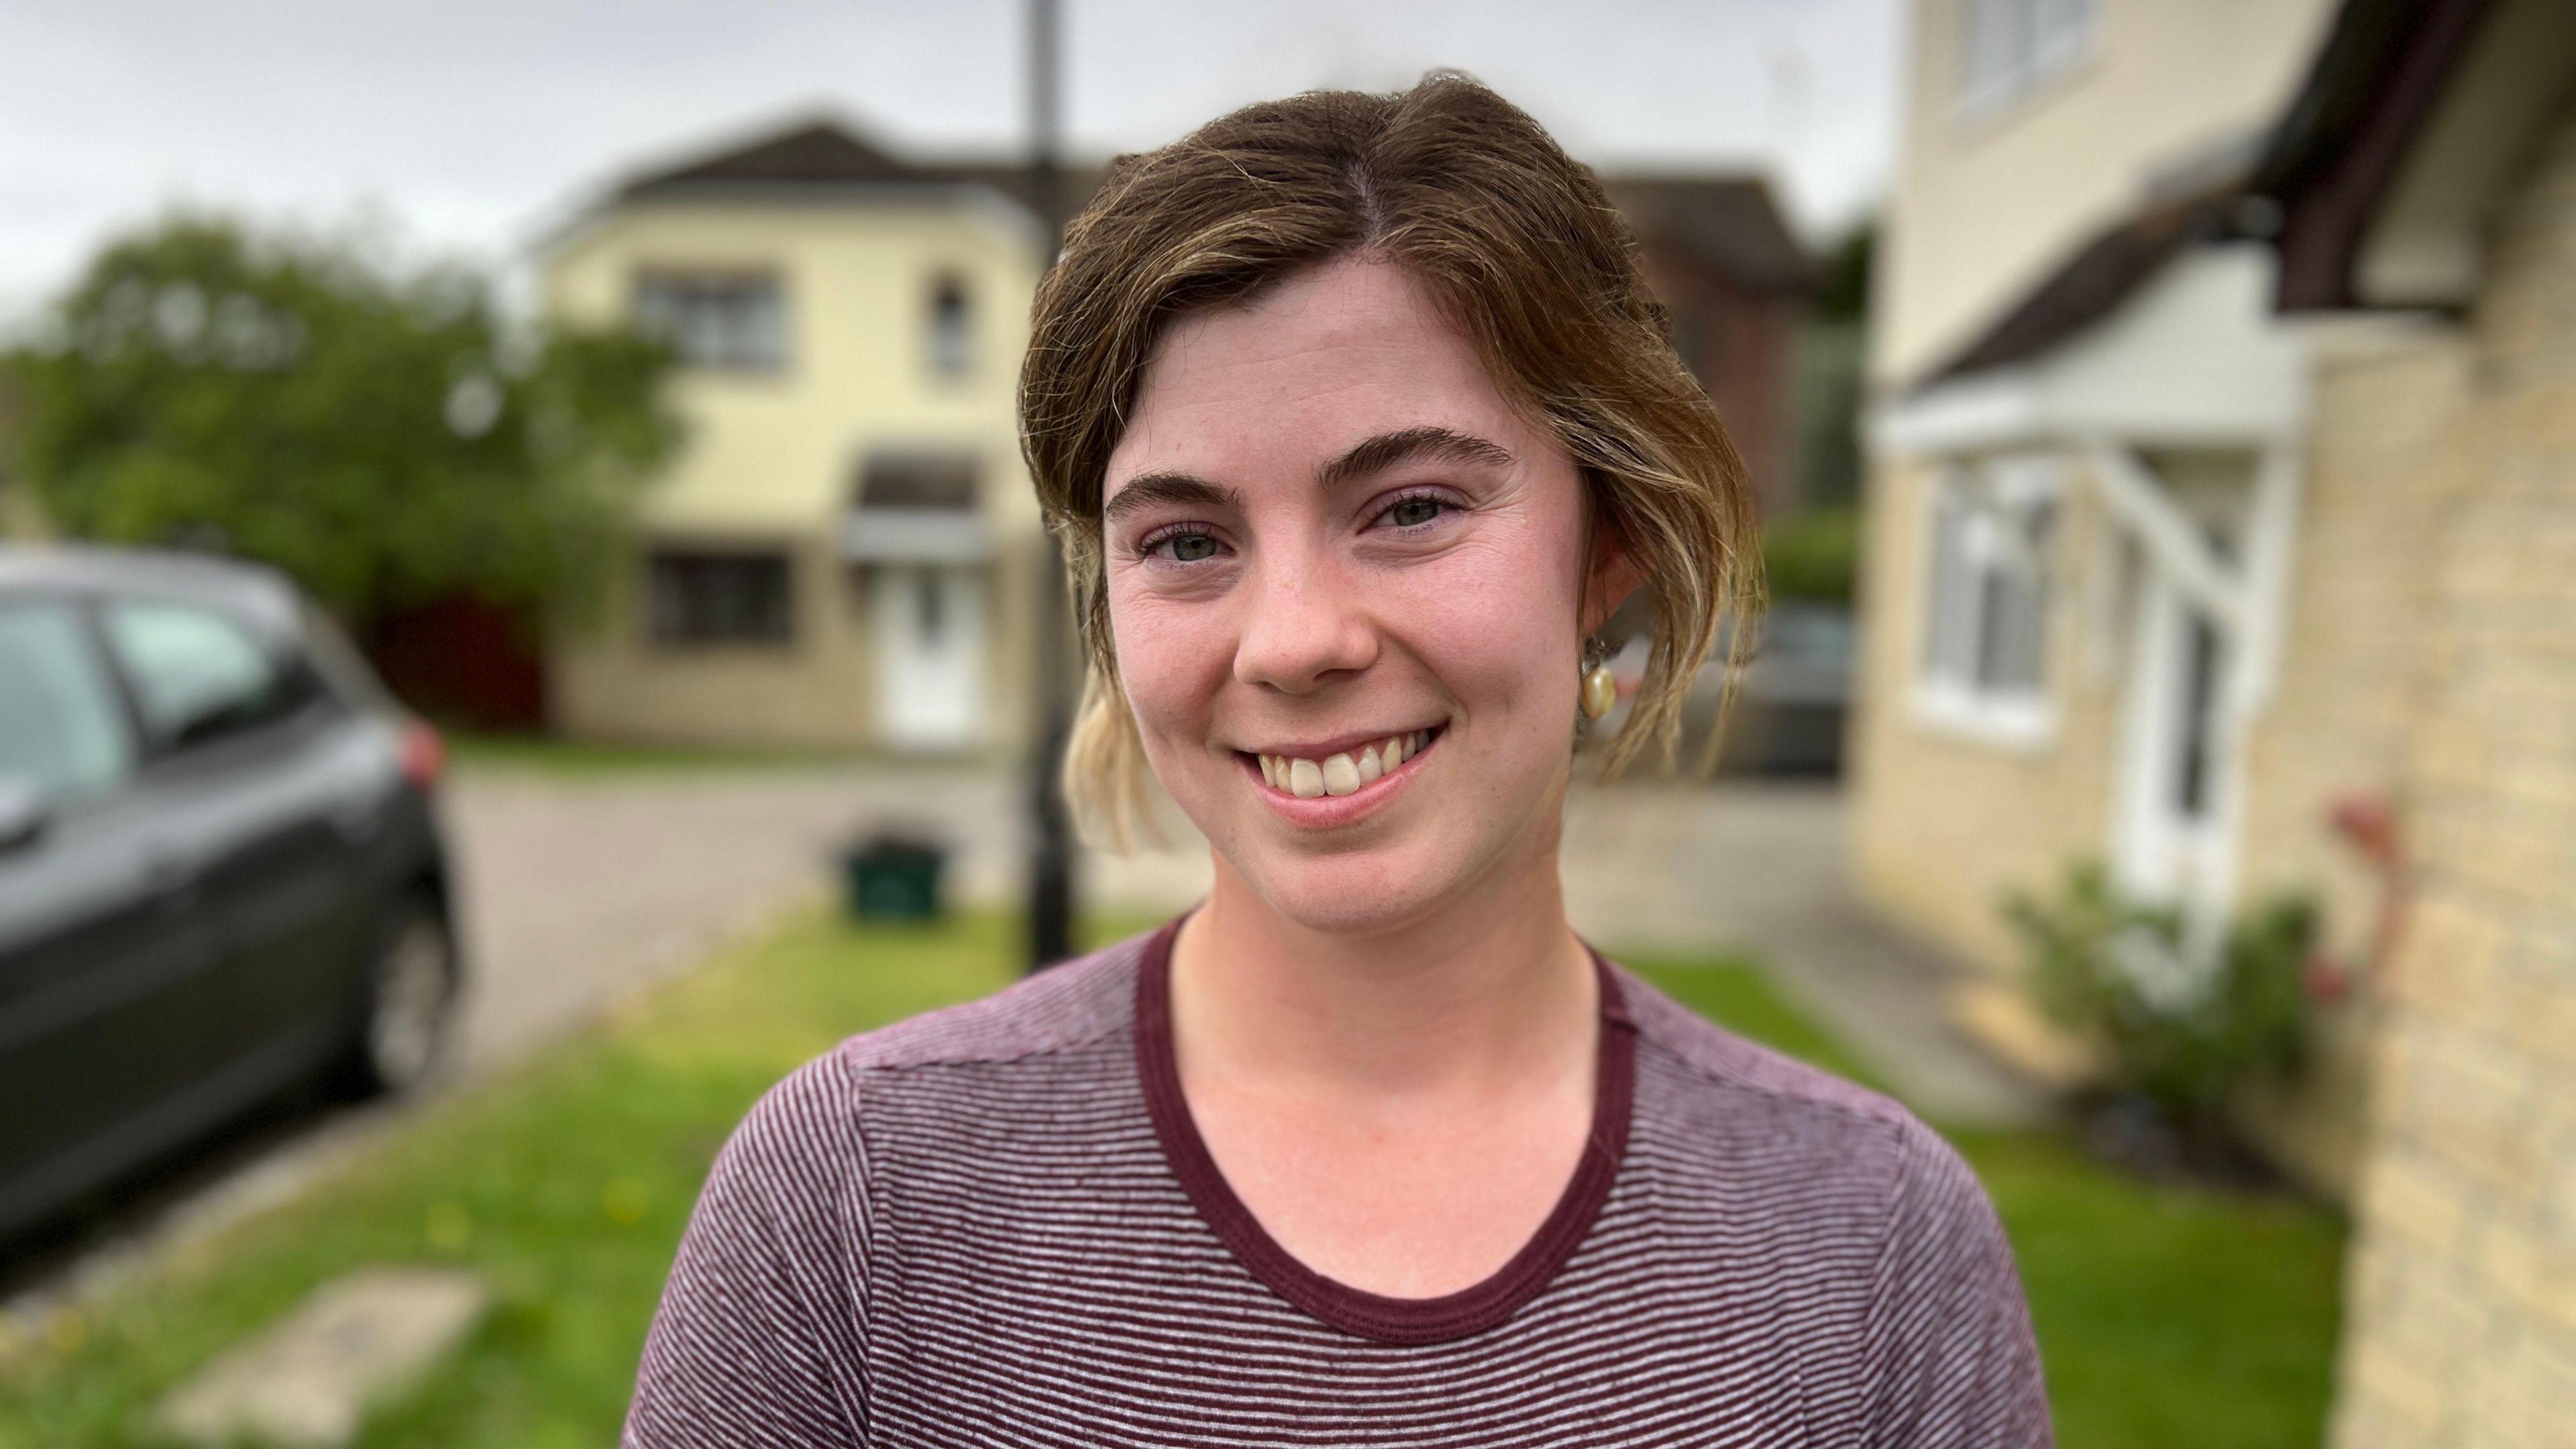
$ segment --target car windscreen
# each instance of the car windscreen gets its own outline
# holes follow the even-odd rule
[[[183,747],[254,729],[291,714],[312,696],[308,678],[279,648],[228,613],[187,602],[120,598],[102,609],[106,636],[131,686],[148,732],[163,747]]]
[[[32,788],[44,799],[72,796],[105,788],[124,776],[134,762],[135,742],[112,683],[76,607],[66,601],[0,602],[0,777]]]

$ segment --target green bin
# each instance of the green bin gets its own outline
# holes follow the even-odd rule
[[[878,834],[855,843],[845,851],[842,859],[847,909],[857,919],[871,921],[929,921],[940,915],[940,880],[946,852],[939,846],[912,836]]]

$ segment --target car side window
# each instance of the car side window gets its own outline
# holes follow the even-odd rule
[[[106,634],[132,686],[148,732],[162,745],[183,746],[231,735],[270,722],[291,711],[294,704],[284,666],[245,626],[218,612],[182,604],[136,601],[111,603],[105,611]]]
[[[125,776],[135,759],[135,741],[107,673],[74,606],[48,603],[0,604],[0,778],[24,782],[48,800],[104,790]]]

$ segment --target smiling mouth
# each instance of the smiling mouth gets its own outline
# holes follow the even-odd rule
[[[1350,795],[1392,773],[1430,747],[1443,732],[1442,726],[1390,736],[1353,750],[1337,752],[1316,758],[1279,754],[1243,754],[1258,767],[1265,784],[1274,791],[1301,799]]]

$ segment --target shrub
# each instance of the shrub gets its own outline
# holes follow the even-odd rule
[[[2219,1133],[2219,1113],[2235,1086],[2257,1073],[2294,1073],[2305,1062],[2307,1047],[2306,969],[2318,937],[2318,910],[2310,898],[2289,893],[2261,903],[2232,922],[2214,947],[2195,947],[2180,909],[2132,899],[2114,884],[2098,862],[2075,865],[2053,899],[2016,895],[2006,913],[2030,950],[2029,987],[2043,1012],[2101,1047],[2112,1088],[2150,1100],[2189,1138]]]
[[[1860,518],[1854,507],[1809,510],[1777,521],[1766,529],[1762,543],[1767,584],[1772,597],[1850,604],[1859,550]]]

